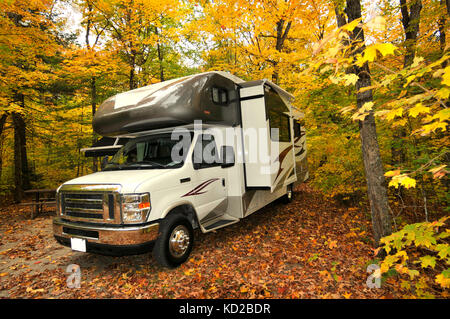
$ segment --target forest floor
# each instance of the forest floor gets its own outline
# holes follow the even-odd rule
[[[177,269],[166,269],[158,266],[150,253],[135,256],[117,257],[102,256],[77,252],[57,244],[52,235],[52,217],[55,213],[50,210],[31,221],[28,208],[20,208],[14,204],[0,209],[0,298],[400,298],[400,294],[389,285],[378,288],[369,288],[366,283],[368,275],[366,269],[373,259],[370,213],[359,208],[339,206],[336,202],[324,198],[306,184],[298,187],[294,201],[287,205],[277,201],[236,224],[207,234],[196,231],[196,242],[189,260]],[[67,266],[74,263],[81,267],[81,288],[67,288]]]

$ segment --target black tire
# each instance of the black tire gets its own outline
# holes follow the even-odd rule
[[[157,262],[164,267],[173,268],[179,266],[188,259],[193,246],[194,238],[194,234],[192,226],[189,220],[181,214],[170,214],[160,223],[159,234],[153,249],[153,255]],[[186,235],[187,237],[188,243],[186,243]],[[176,239],[178,237],[178,242]]]
[[[294,198],[294,195],[293,184],[291,184],[287,186],[287,192],[282,198],[283,202],[286,204],[288,204],[292,202]]]

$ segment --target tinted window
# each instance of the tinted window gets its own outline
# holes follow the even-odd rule
[[[105,166],[105,170],[136,169],[172,168],[181,167],[192,140],[192,135],[188,133],[182,141],[181,135],[178,139],[173,139],[171,133],[152,135],[132,139],[116,153],[109,163]]]
[[[201,134],[198,138],[194,148],[193,157],[193,163],[196,168],[203,168],[215,166],[220,165],[220,161],[216,144],[213,136],[208,134]]]
[[[294,137],[300,137],[301,135],[301,128],[300,123],[296,120],[292,121],[294,122]]]
[[[278,129],[279,138],[277,139],[274,131],[271,130],[271,138],[273,141],[288,142],[290,141],[290,135],[289,116],[284,112],[288,112],[287,106],[282,100],[276,92],[271,89],[265,92],[266,109],[269,119],[270,129]]]
[[[211,91],[212,93],[212,100],[215,104],[226,105],[228,102],[228,97],[227,90],[217,87],[213,87]]]

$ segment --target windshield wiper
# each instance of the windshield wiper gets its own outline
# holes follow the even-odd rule
[[[154,166],[165,168],[166,166],[160,163],[148,160],[143,161],[135,162],[127,164],[127,166],[140,165],[145,164],[149,165]]]

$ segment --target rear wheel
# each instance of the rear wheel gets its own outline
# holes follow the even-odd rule
[[[163,266],[172,268],[180,265],[188,259],[193,246],[194,237],[193,230],[191,223],[184,215],[178,214],[173,214],[166,217],[160,224],[160,234],[155,243],[153,250],[153,255],[157,262]]]

